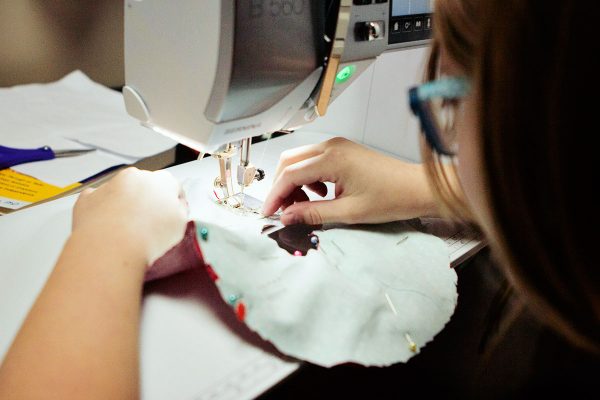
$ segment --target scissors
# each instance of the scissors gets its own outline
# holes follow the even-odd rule
[[[29,149],[23,149],[0,146],[0,170],[12,167],[12,166],[37,161],[51,160],[55,158],[70,157],[81,155],[96,150],[94,149],[60,150],[53,151],[49,146],[44,146],[39,148]]]

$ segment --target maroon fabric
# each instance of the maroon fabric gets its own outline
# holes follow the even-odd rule
[[[146,282],[169,276],[188,270],[204,266],[204,261],[197,239],[195,222],[189,221],[183,239],[152,264],[148,270],[145,277]]]

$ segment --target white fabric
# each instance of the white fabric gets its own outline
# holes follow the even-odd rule
[[[236,307],[239,301],[246,306],[245,322],[263,338],[273,343],[282,353],[323,366],[352,362],[372,366],[385,366],[409,360],[444,327],[453,313],[457,302],[456,273],[451,267],[446,244],[439,238],[416,231],[406,222],[372,226],[339,227],[316,233],[320,240],[319,250],[309,250],[306,257],[293,256],[279,247],[274,240],[260,233],[262,226],[273,222],[255,214],[232,210],[214,203],[206,193],[206,188],[187,185],[188,200],[202,204],[203,216],[197,223],[199,229],[208,228],[208,240],[199,239],[205,259],[219,276],[217,285],[224,300]],[[411,350],[410,341],[416,343],[416,351]]]

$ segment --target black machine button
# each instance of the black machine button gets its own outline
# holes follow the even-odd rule
[[[402,32],[412,32],[413,30],[413,20],[411,19],[405,19],[401,20],[401,26]]]
[[[414,23],[414,30],[416,31],[420,31],[424,29],[423,26],[424,22],[423,18],[415,18]]]
[[[387,3],[387,0],[375,0],[375,3]]]
[[[353,4],[356,5],[365,5],[372,4],[372,0],[353,0]]]
[[[432,26],[432,17],[430,16],[428,16],[424,18],[424,29],[427,30],[431,30]]]

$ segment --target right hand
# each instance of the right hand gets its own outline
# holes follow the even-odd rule
[[[139,260],[147,267],[182,239],[186,228],[188,208],[179,182],[169,173],[165,171],[152,172],[139,170],[135,168],[128,168],[118,174],[108,182],[97,189],[87,189],[81,193],[74,207],[73,218],[72,235],[83,236],[91,248],[113,252],[118,252],[128,259]]]
[[[283,212],[281,220],[284,225],[300,223],[315,225],[326,223],[379,223],[416,218],[422,216],[434,214],[438,211],[422,165],[404,162],[381,154],[343,138],[335,138],[316,145],[310,145],[287,151],[282,154],[277,170],[273,187],[264,204],[263,215],[271,215],[281,208]],[[335,200],[308,202],[308,197],[302,189],[304,186],[323,197],[328,193],[324,182],[335,182]]]

